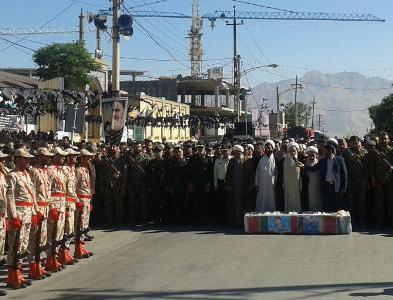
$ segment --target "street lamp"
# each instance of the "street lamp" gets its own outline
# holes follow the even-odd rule
[[[290,91],[295,90],[296,93],[296,87],[293,83],[291,86],[291,87],[283,91],[279,92],[279,88],[277,85],[276,89],[277,113],[277,124],[281,124],[280,123],[280,113],[279,115],[280,107],[280,96]],[[300,83],[298,86],[297,84],[297,89],[302,89],[304,88]],[[278,125],[277,126],[277,134],[278,132]]]
[[[238,81],[238,85],[240,85],[241,80],[240,80],[242,75],[243,76],[252,71],[263,68],[276,68],[280,65],[276,64],[270,64],[266,65],[263,65],[250,68],[238,73],[238,77],[239,77]],[[241,112],[240,97],[240,93],[241,87],[239,86],[235,86],[235,93],[236,91],[235,98],[235,106],[237,109],[237,118],[239,122],[240,120]],[[247,104],[246,100],[244,100],[244,103],[245,119],[247,123]]]

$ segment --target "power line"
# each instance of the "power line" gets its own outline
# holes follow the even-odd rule
[[[249,29],[247,25],[245,25],[245,27],[251,37],[252,40],[259,50],[262,55],[265,59],[267,63],[270,63],[269,59],[267,57],[263,51],[262,50],[258,43],[256,41],[254,37]]]
[[[333,109],[321,108],[315,107],[315,110],[325,111],[334,112],[358,112],[367,111],[368,109],[369,108],[359,109],[345,110]]]
[[[134,22],[140,26],[144,31],[147,36],[156,44],[162,49],[169,55],[177,62],[182,65],[188,67],[188,66],[177,59],[171,52],[158,42],[156,38],[141,24],[138,20],[134,19]],[[126,11],[131,15],[133,15],[132,14],[124,4],[123,2],[123,6]]]
[[[44,24],[40,26],[37,30],[42,28],[44,27],[57,18],[67,11],[70,8],[77,3],[73,1],[71,4],[66,7],[61,11]],[[14,46],[22,41],[26,39],[33,34],[35,33],[33,32],[29,34],[15,42],[13,42],[8,46],[0,50],[0,54],[7,50],[8,49]]]
[[[293,13],[296,11],[287,10],[274,7],[267,6],[258,4],[245,1],[239,0],[232,0],[235,2],[246,4],[248,5],[261,7],[275,10],[287,12]]]
[[[153,2],[147,3],[146,3],[143,1],[142,1],[144,4],[136,6],[130,7],[130,9],[133,9],[142,7],[147,6],[152,7],[149,5],[154,4],[155,4],[168,1],[169,0],[158,0]]]
[[[18,43],[5,38],[0,36],[0,39],[5,41],[9,43],[12,46],[16,46],[29,50],[33,52],[36,52],[36,50],[26,46],[22,45]]]

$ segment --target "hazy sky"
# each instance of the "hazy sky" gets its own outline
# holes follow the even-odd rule
[[[288,21],[245,20],[245,25],[239,27],[238,52],[243,58],[243,68],[272,63],[280,65],[273,74],[260,70],[249,73],[248,78],[251,86],[262,81],[277,81],[287,77],[293,77],[297,74],[301,75],[311,70],[318,70],[322,72],[356,71],[369,76],[380,76],[393,80],[393,0],[272,0],[268,1],[256,0],[249,0],[249,2],[291,10],[302,11],[355,13],[368,13],[386,19],[385,23],[374,22]],[[121,55],[129,59],[122,59],[121,65],[123,69],[134,69],[148,71],[147,75],[152,78],[162,75],[190,74],[188,57],[189,40],[185,38],[191,25],[191,19],[141,19],[136,20],[144,26],[157,41],[179,61],[176,61],[146,35],[137,23],[134,27],[134,35],[129,41],[121,39]],[[35,28],[44,25],[72,3],[75,3],[54,20],[48,23],[47,27],[77,26],[80,9],[93,12],[110,7],[111,3],[107,0],[83,0],[79,1],[63,0],[15,0],[2,2],[1,27],[30,27]],[[209,21],[205,21],[203,29],[204,67],[225,66],[226,76],[231,77],[232,35],[232,27],[228,26],[222,21],[217,21],[213,31],[210,27]],[[158,0],[124,0],[126,7],[142,6],[133,10],[151,10],[175,12],[191,14],[192,0],[171,0],[149,5],[144,5]],[[12,48],[2,51],[9,43],[0,39],[0,66],[5,67],[29,67],[34,65],[31,59],[32,50]],[[201,0],[201,14],[219,10],[231,10],[234,3],[241,11],[266,11],[267,9],[234,2],[230,0]],[[23,46],[34,49],[53,42],[63,42],[77,40],[77,33],[66,35],[32,35],[19,43]],[[87,33],[87,48],[93,53],[95,46],[95,32]],[[110,35],[105,34],[103,42],[105,55],[111,55]],[[14,41],[22,37],[4,36],[2,37]],[[137,60],[132,58],[144,58],[170,61]],[[112,58],[106,57],[109,63]]]

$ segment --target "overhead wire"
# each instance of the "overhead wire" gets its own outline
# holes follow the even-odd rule
[[[232,0],[235,2],[241,3],[253,6],[261,7],[275,10],[280,11],[288,12],[292,13],[296,12],[295,11],[283,9],[275,7],[267,6],[246,1],[240,0]]]
[[[77,3],[73,1],[72,2],[48,21],[36,29],[38,30],[44,27],[56,19],[64,13],[74,5]],[[0,54],[17,44],[26,39],[30,36],[36,32],[34,31],[19,39],[18,41],[14,42],[8,46],[0,50]]]

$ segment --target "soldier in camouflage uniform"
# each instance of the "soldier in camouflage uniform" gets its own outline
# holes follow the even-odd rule
[[[62,168],[67,153],[59,147],[55,147],[53,151],[54,157],[51,164],[48,169],[51,184],[50,188],[51,194],[51,199],[49,203],[48,233],[48,239],[49,243],[57,243],[64,237],[64,233],[66,206],[66,178]],[[58,247],[56,247],[56,254],[52,254],[52,249],[47,249],[47,259],[45,269],[52,272],[58,272],[65,266],[60,263],[56,255],[57,254]]]
[[[349,148],[342,149],[341,155],[344,159],[347,168],[348,176],[347,197],[349,209],[351,214],[353,223],[361,228],[365,228],[367,225],[367,219],[366,196],[368,185],[368,174],[365,159],[367,152],[361,145],[359,136],[350,136]]]
[[[370,173],[372,184],[374,188],[374,200],[373,215],[375,222],[374,226],[378,229],[382,227],[385,215],[385,207],[388,208],[387,214],[391,221],[393,211],[392,209],[393,202],[392,187],[390,175],[390,168],[383,162],[383,158],[390,158],[392,149],[389,145],[389,138],[388,133],[384,132],[379,135],[379,142],[376,148],[382,155],[378,155],[372,148],[367,156],[368,158],[368,169]]]
[[[47,228],[48,210],[50,198],[50,185],[51,185],[48,173],[47,165],[53,155],[47,148],[38,148],[37,151],[36,162],[34,166],[30,171],[30,175],[35,189],[35,208],[37,212],[39,225],[31,228],[29,243],[29,252],[28,261],[30,266],[29,277],[33,279],[39,280],[51,275],[51,273],[42,269],[39,257],[35,258],[37,245],[41,248],[47,244]],[[38,239],[39,243],[36,243]]]
[[[166,163],[163,158],[164,145],[161,144],[156,146],[153,150],[155,154],[153,159],[149,162],[147,169],[146,181],[148,187],[148,191],[151,195],[151,211],[154,223],[161,223],[165,220],[166,222],[164,211],[167,206],[165,202],[168,199],[164,193],[164,183],[165,169]]]
[[[104,227],[109,227],[115,222],[117,226],[121,227],[123,223],[124,215],[124,205],[123,205],[125,194],[125,180],[124,175],[125,165],[125,161],[124,157],[120,156],[120,148],[116,145],[111,145],[111,148],[109,149],[108,156],[103,158],[102,170],[103,172],[102,176],[103,176],[104,191],[105,213],[105,223]],[[107,163],[111,163],[116,166],[119,171],[123,173],[117,175],[110,167]]]
[[[140,220],[142,224],[146,224],[148,221],[147,190],[146,187],[146,173],[147,165],[150,160],[149,156],[142,152],[142,147],[141,143],[137,142],[134,145],[134,154],[127,158],[127,183],[129,199],[129,221],[130,225],[134,225]],[[141,218],[138,221],[138,215]]]
[[[93,193],[90,183],[89,164],[90,161],[94,155],[94,154],[85,149],[82,149],[80,155],[81,164],[76,170],[76,191],[77,197],[76,208],[77,206],[75,221],[75,226],[78,233],[85,231],[89,228],[89,214],[92,208],[91,201]],[[84,243],[81,239],[80,233],[76,238],[75,252],[74,256],[77,258],[87,258],[94,254],[85,248]]]
[[[22,259],[14,256],[16,251],[19,254],[25,254],[28,248],[30,227],[38,225],[36,213],[34,206],[35,197],[34,192],[34,186],[28,173],[29,159],[33,157],[25,148],[16,149],[14,156],[15,158],[16,170],[7,175],[7,191],[6,193],[8,206],[7,209],[10,228],[8,234],[8,246],[9,246],[7,259],[8,267],[8,272],[7,285],[15,289],[23,288],[32,283],[23,277]]]
[[[66,178],[66,203],[65,220],[65,224],[64,231],[65,237],[73,236],[75,232],[74,228],[75,220],[75,212],[76,208],[75,203],[79,201],[77,201],[76,188],[76,184],[75,167],[77,156],[80,153],[70,148],[66,150],[67,154],[66,161],[65,165],[63,167],[63,171]],[[65,246],[60,252],[60,260],[63,265],[73,265],[76,261],[72,256],[69,251],[70,240],[69,239],[65,242]]]

